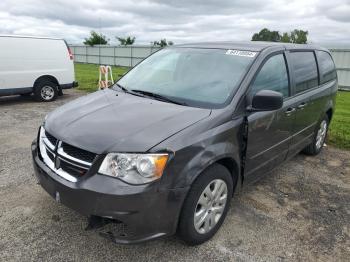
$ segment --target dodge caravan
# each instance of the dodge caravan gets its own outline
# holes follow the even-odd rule
[[[93,93],[66,104],[50,113],[44,121],[32,146],[32,155],[37,178],[42,187],[56,200],[90,218],[91,226],[97,226],[101,221],[110,220],[123,225],[122,233],[117,231],[105,235],[117,243],[135,243],[177,233],[186,242],[191,245],[203,243],[212,237],[223,223],[231,201],[244,185],[252,182],[301,151],[314,156],[321,151],[334,110],[337,87],[336,69],[329,51],[318,46],[251,42],[241,43],[224,43],[189,44],[162,49],[140,63],[108,89]]]

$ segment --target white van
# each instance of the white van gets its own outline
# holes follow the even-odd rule
[[[77,86],[77,82],[75,82],[73,56],[66,42],[62,39],[22,36],[10,36],[0,35],[0,96],[15,95],[29,95],[33,93],[37,100],[46,102],[55,100],[58,95],[62,95],[62,89],[71,88]]]

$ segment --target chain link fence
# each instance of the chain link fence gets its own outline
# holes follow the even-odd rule
[[[339,89],[350,90],[350,49],[330,49],[337,69],[338,79]]]
[[[69,45],[74,55],[75,62],[97,64],[131,67],[136,65],[146,57],[160,49],[159,47],[147,46],[103,46],[93,46],[93,47],[81,45]],[[337,69],[339,81],[339,88],[342,89],[350,90],[350,49],[335,49],[330,49],[330,50],[334,59]]]
[[[160,49],[159,47],[147,46],[94,46],[74,45],[70,45],[71,50],[74,55],[74,62],[86,63],[121,66],[128,67],[133,67],[145,58],[156,51]]]

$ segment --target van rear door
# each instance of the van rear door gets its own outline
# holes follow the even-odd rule
[[[315,126],[318,121],[321,113],[313,106],[315,102],[312,98],[312,92],[318,92],[319,82],[318,72],[315,54],[313,50],[308,50],[302,51],[296,50],[288,52],[288,57],[294,80],[292,87],[294,107],[296,110],[295,122],[293,126],[292,142],[288,155],[293,156],[304,148],[310,143],[315,130]]]

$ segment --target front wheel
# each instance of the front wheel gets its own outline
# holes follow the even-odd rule
[[[225,218],[229,208],[229,204],[233,194],[233,181],[230,173],[223,165],[215,164],[211,166],[200,175],[193,184],[190,190],[183,206],[178,229],[179,236],[189,245],[198,245],[210,239],[217,231],[219,229]]]
[[[325,115],[319,123],[317,129],[314,134],[312,143],[306,147],[302,152],[308,155],[315,155],[319,154],[322,149],[323,146],[325,141],[328,129],[329,123],[329,119],[327,115]]]

